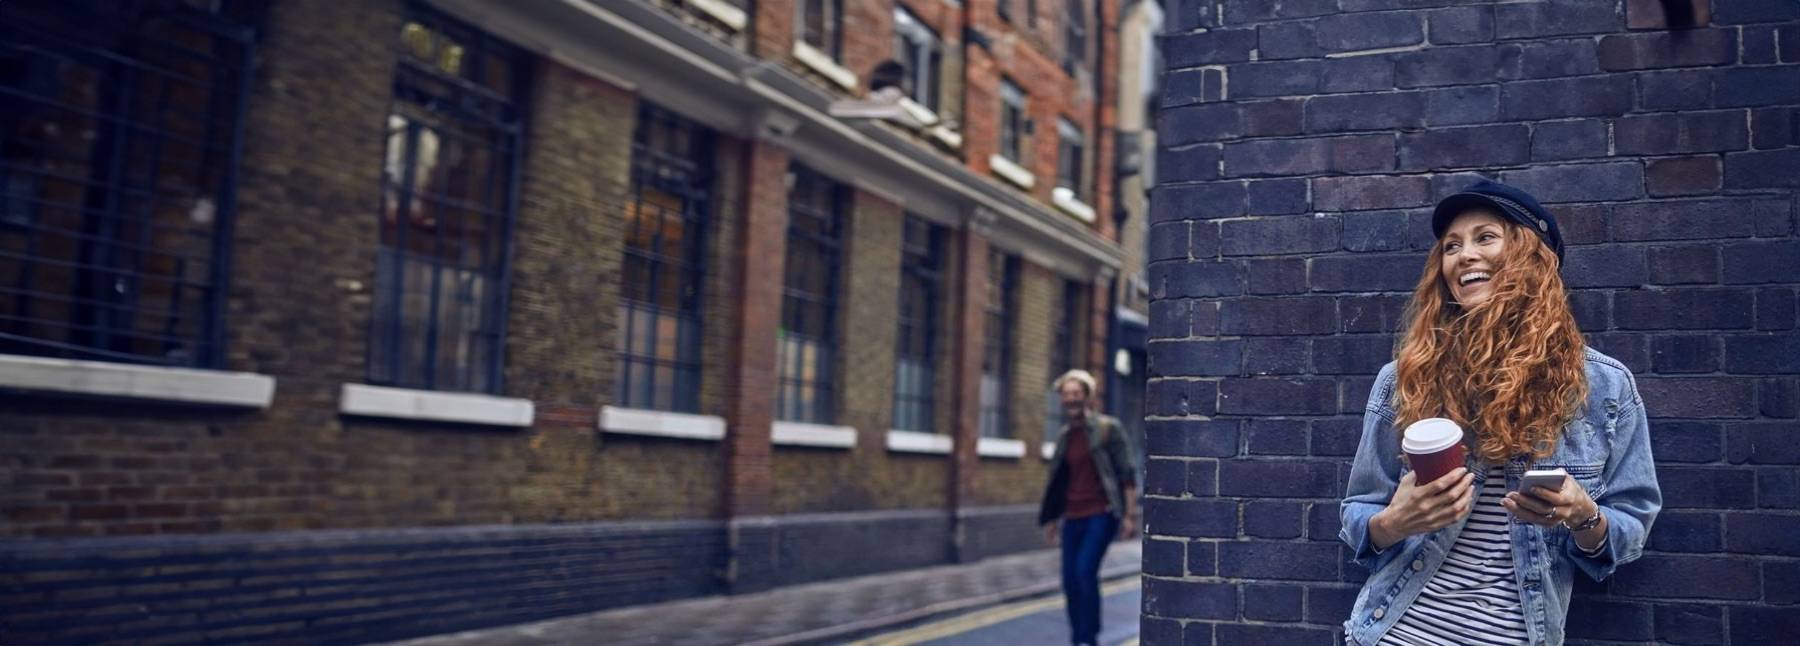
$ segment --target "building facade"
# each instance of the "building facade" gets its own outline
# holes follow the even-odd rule
[[[640,603],[982,558],[1038,546],[1034,519],[1054,424],[1044,394],[1057,371],[1109,365],[1120,278],[1137,274],[1123,248],[1114,166],[1118,4],[1105,0],[683,0],[170,2],[8,2],[0,6],[6,74],[0,304],[0,518],[0,640],[386,639]],[[884,60],[902,62],[903,109],[921,125],[832,116],[833,106],[864,99]]]

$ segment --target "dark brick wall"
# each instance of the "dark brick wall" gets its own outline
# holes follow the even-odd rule
[[[1789,448],[1800,429],[1800,332],[1795,332],[1800,190],[1800,50],[1800,5],[1780,0],[1716,0],[1699,29],[1666,30],[1659,2],[1602,0],[1471,3],[1444,0],[1234,1],[1181,2],[1164,46],[1171,89],[1160,117],[1162,182],[1152,203],[1153,244],[1147,494],[1145,637],[1174,643],[1342,643],[1339,630],[1364,575],[1337,544],[1338,508],[1373,374],[1389,358],[1402,307],[1431,241],[1426,217],[1434,201],[1481,175],[1526,187],[1559,215],[1569,246],[1565,275],[1588,342],[1633,368],[1646,401],[1665,504],[1645,557],[1603,584],[1579,583],[1569,625],[1570,642],[1773,643],[1800,629],[1791,540],[1800,503],[1800,454]]]

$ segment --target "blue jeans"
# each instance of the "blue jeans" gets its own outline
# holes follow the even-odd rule
[[[1061,543],[1063,560],[1062,577],[1073,644],[1095,644],[1101,628],[1101,597],[1099,571],[1104,555],[1119,527],[1119,520],[1109,513],[1102,513],[1093,516],[1062,520]]]

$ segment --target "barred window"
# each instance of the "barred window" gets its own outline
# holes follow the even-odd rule
[[[1062,66],[1065,72],[1073,73],[1076,68],[1086,63],[1087,53],[1087,10],[1082,0],[1067,0],[1064,24],[1064,48]]]
[[[1016,163],[1021,162],[1024,147],[1023,140],[1027,125],[1026,93],[1010,80],[1003,78],[1000,93],[1002,101],[1000,132],[1000,153],[1007,159]]]
[[[944,252],[945,228],[908,214],[904,227],[899,312],[899,331],[896,355],[895,401],[893,429],[932,432],[934,428],[935,361],[938,349],[937,330],[941,322],[944,281]]]
[[[988,263],[987,297],[985,308],[985,342],[979,394],[981,413],[979,430],[982,437],[1011,437],[1009,406],[1012,380],[1013,340],[1015,321],[1017,276],[1019,271],[1017,258],[990,248]]]
[[[174,3],[129,3],[94,0],[9,0],[0,4],[0,352],[67,358],[210,368],[224,365],[224,320],[242,119],[258,5],[244,2],[213,2],[206,8]]]
[[[1083,132],[1072,122],[1064,117],[1058,120],[1059,148],[1057,187],[1068,189],[1073,196],[1080,200],[1084,194],[1085,179],[1084,174],[1084,153],[1086,144]]]
[[[1082,353],[1083,338],[1078,332],[1083,318],[1088,314],[1083,307],[1083,284],[1072,280],[1063,280],[1060,311],[1055,313],[1052,344],[1050,348],[1050,367],[1053,378],[1075,368]],[[1048,390],[1046,409],[1046,440],[1054,438],[1064,421],[1059,393],[1052,388]]]
[[[902,7],[896,7],[894,12],[896,43],[896,59],[906,66],[906,75],[901,86],[914,101],[934,111],[939,108],[939,92],[941,57],[941,50],[938,37],[924,22]]]
[[[807,44],[825,53],[834,61],[842,61],[843,0],[799,0],[797,4],[800,12],[799,23],[802,40]]]
[[[505,327],[506,281],[523,115],[524,54],[486,34],[414,4],[398,36],[402,56],[394,80],[394,100],[387,122],[378,261],[368,367],[370,383],[413,388],[484,392],[498,392]]]
[[[622,276],[617,369],[617,401],[623,406],[697,413],[701,351],[701,293],[705,275],[703,263],[708,217],[712,134],[692,121],[647,103],[640,108],[634,136],[631,175],[632,198],[625,207],[626,233]]]
[[[779,378],[776,415],[779,420],[828,424],[835,418],[835,350],[837,346],[837,283],[841,254],[842,216],[846,192],[843,186],[809,169],[796,165],[791,172],[790,207],[781,322],[778,339]]]

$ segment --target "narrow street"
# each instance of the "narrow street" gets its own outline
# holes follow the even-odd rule
[[[1010,646],[1020,644],[1067,644],[1068,628],[1063,598],[1058,594],[1041,598],[1020,601],[883,634],[855,642],[853,646]],[[1099,641],[1101,646],[1136,646],[1138,638],[1141,589],[1139,577],[1134,576],[1110,582],[1103,586],[1102,630]]]

